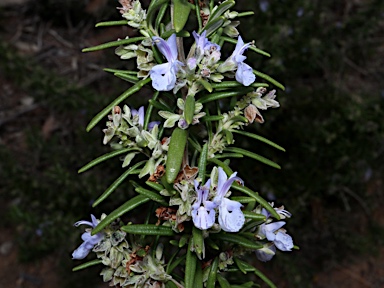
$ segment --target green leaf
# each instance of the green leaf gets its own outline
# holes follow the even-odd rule
[[[264,51],[253,46],[250,46],[249,49],[253,51],[268,57],[270,57],[272,56],[268,53]],[[221,39],[225,40],[225,41],[230,43],[237,44],[237,40],[229,37],[222,36]]]
[[[237,130],[234,130],[231,132],[235,133],[249,137],[263,142],[275,148],[285,152],[286,150],[282,147],[275,143],[263,137],[249,132]]]
[[[203,79],[200,79],[196,82],[200,83],[210,94],[213,91],[212,86],[209,82]]]
[[[171,137],[167,156],[166,165],[166,175],[165,173],[166,180],[169,184],[173,183],[177,176],[180,170],[183,158],[185,148],[188,136],[188,131],[181,129],[177,127],[173,132]]]
[[[208,161],[213,163],[221,167],[227,175],[229,175],[233,174],[233,172],[231,168],[225,163],[215,158],[209,158]]]
[[[187,0],[173,0],[173,25],[176,31],[177,32],[181,31],[184,27],[189,17],[190,12],[191,8]]]
[[[147,15],[146,20],[148,27],[153,27],[152,25],[154,18],[157,14],[156,12],[161,6],[169,1],[170,0],[155,0],[151,1],[147,11]],[[166,6],[168,5],[163,5]]]
[[[194,279],[194,288],[203,288],[203,278],[202,263],[200,261],[196,261],[196,267]]]
[[[158,30],[160,25],[163,18],[165,14],[167,9],[168,9],[168,5],[162,5],[158,13],[157,14],[157,15],[155,23],[155,28],[157,32]]]
[[[127,233],[132,234],[145,235],[166,236],[173,236],[175,235],[171,227],[163,226],[158,226],[154,224],[130,224],[121,227],[121,230]]]
[[[222,276],[221,275],[219,272],[217,275],[217,279],[219,283],[221,288],[231,288],[231,286],[229,282]]]
[[[94,203],[93,202],[92,207],[95,207],[107,198],[111,193],[115,191],[118,186],[123,182],[128,175],[133,174],[134,170],[139,167],[146,162],[145,160],[140,162],[139,162],[134,165],[123,173],[120,177],[113,182],[98,199],[96,199]]]
[[[229,97],[235,97],[245,95],[250,92],[254,90],[252,87],[249,87],[245,88],[240,88],[232,91],[218,92],[206,95],[197,100],[197,102],[204,104],[205,103],[221,99]]]
[[[252,241],[238,234],[229,234],[221,232],[221,233],[216,234],[212,234],[212,236],[213,238],[228,242],[242,246],[246,248],[257,250],[258,249],[260,249],[264,246],[254,241]]]
[[[251,272],[255,271],[255,268],[251,265],[243,261],[236,257],[234,257],[234,261],[235,263],[242,273],[247,274],[247,272]]]
[[[220,17],[214,20],[213,20],[205,26],[202,32],[207,31],[206,33],[206,37],[208,37],[218,30],[224,23],[225,20],[224,17]]]
[[[217,7],[215,11],[211,14],[209,18],[208,23],[212,22],[211,21],[216,19],[222,15],[228,10],[235,5],[235,1],[231,0],[226,0],[228,1],[225,1]]]
[[[115,76],[121,79],[134,84],[138,82],[139,80],[139,78],[133,75],[128,74],[124,73],[114,73],[114,77]]]
[[[262,272],[255,268],[254,267],[254,271],[255,275],[256,275],[261,279],[271,288],[277,288],[271,280],[265,276]]]
[[[219,259],[217,256],[212,263],[211,265],[209,274],[206,286],[206,288],[215,288],[215,285],[217,276],[218,268]]]
[[[112,26],[127,25],[128,23],[128,21],[126,20],[121,20],[119,21],[112,21],[100,22],[95,25],[95,27],[101,27]]]
[[[250,16],[254,15],[254,12],[252,11],[248,11],[244,12],[238,13],[239,14],[235,17],[239,18],[238,17]]]
[[[182,235],[179,241],[179,248],[181,248],[185,246],[185,244],[187,244],[189,238],[188,237],[185,233],[184,235]]]
[[[141,41],[147,38],[142,36],[141,37],[137,37],[109,42],[99,45],[82,49],[82,52],[91,52],[105,49],[122,45],[126,45],[140,41]]]
[[[152,80],[148,77],[149,78],[140,81],[120,95],[116,99],[100,112],[91,120],[86,129],[88,133],[99,121],[105,117],[111,112],[112,108],[120,103],[124,100],[138,91],[145,85],[151,81]]]
[[[244,211],[242,211],[245,217],[246,218],[259,221],[265,221],[266,219],[266,217],[262,214],[257,213],[250,211],[242,210]]]
[[[142,195],[137,195],[126,202],[112,212],[108,215],[93,229],[91,234],[94,235],[98,233],[104,229],[105,227],[118,218],[137,207],[151,200],[149,198]]]
[[[179,266],[181,262],[182,262],[186,259],[186,255],[185,254],[177,258],[174,262],[170,261],[168,264],[166,272],[167,274],[171,274],[174,269]],[[177,255],[178,251],[172,256],[172,257],[176,255]]]
[[[252,152],[246,150],[241,148],[233,147],[228,147],[224,150],[231,152],[243,154],[245,156],[252,158],[261,162],[272,167],[279,169],[281,169],[281,167],[279,165],[272,161],[264,157]]]
[[[202,230],[199,229],[194,226],[193,225],[192,231],[192,235],[193,243],[195,250],[195,251],[199,259],[203,259],[205,255],[204,240],[202,233]]]
[[[241,154],[237,153],[223,153],[221,154],[216,154],[214,158],[218,159],[225,158],[241,158],[245,157]]]
[[[255,201],[255,198],[251,197],[243,196],[235,196],[231,197],[231,200],[236,201],[240,203],[247,204],[247,203],[251,203]]]
[[[195,109],[195,97],[190,95],[186,97],[184,108],[184,116],[186,121],[189,125],[192,123]]]
[[[246,187],[240,185],[235,182],[234,182],[231,187],[235,188],[234,189],[244,193],[245,194],[251,197],[252,197],[259,203],[269,212],[270,212],[272,216],[279,220],[280,218],[280,216],[279,215],[271,205],[257,193]]]
[[[103,71],[113,73],[119,73],[133,75],[137,75],[137,71],[124,70],[120,69],[104,68]]]
[[[223,81],[225,82],[217,83],[212,83],[211,85],[213,89],[225,89],[230,88],[243,86],[242,84],[236,81]],[[252,87],[267,87],[270,86],[266,83],[261,83],[255,82],[250,85]]]
[[[135,191],[142,195],[143,195],[149,198],[154,201],[159,203],[164,206],[168,206],[169,205],[167,201],[160,195],[155,192],[151,191],[141,187],[139,187],[135,189]]]
[[[150,119],[152,115],[152,112],[154,107],[151,103],[148,106],[146,114],[145,112],[144,124],[143,129],[146,130],[148,129],[148,124],[150,123]],[[155,91],[153,95],[151,100],[156,101],[159,95],[159,91]]]
[[[154,182],[148,181],[144,182],[150,187],[155,190],[159,192],[163,190],[164,188],[161,184]]]
[[[215,250],[220,250],[220,248],[212,239],[208,237],[208,238],[205,239],[205,241],[209,247],[210,247]]]
[[[210,122],[214,121],[218,121],[224,119],[224,116],[220,115],[214,115],[210,116],[205,116],[200,119],[201,122],[206,122],[210,121]]]
[[[202,151],[201,151],[198,163],[198,177],[201,178],[202,183],[205,183],[205,178],[207,162],[208,154],[208,143],[205,143],[203,146]]]
[[[77,266],[72,269],[73,272],[78,271],[92,266],[97,265],[102,263],[102,260],[96,259],[91,261],[90,261]]]
[[[185,272],[185,276],[184,280],[185,284],[185,288],[194,288],[194,280],[196,268],[197,258],[196,254],[191,251],[192,247],[192,239],[190,239],[186,255]]]
[[[280,83],[271,77],[263,73],[256,70],[253,70],[253,73],[257,76],[262,78],[268,81],[277,87],[283,90],[285,90],[285,87]]]
[[[81,173],[86,171],[92,167],[106,160],[111,158],[125,153],[131,151],[141,151],[141,149],[139,148],[124,148],[124,149],[113,151],[98,157],[82,167],[78,171],[78,173]]]

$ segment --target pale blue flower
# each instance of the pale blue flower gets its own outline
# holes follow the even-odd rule
[[[276,248],[274,244],[272,243],[268,243],[264,245],[263,248],[259,249],[255,251],[256,255],[256,256],[260,261],[265,262],[269,261],[272,259],[276,252]]]
[[[242,39],[240,35],[238,38],[237,44],[234,51],[230,57],[231,60],[236,62],[237,66],[237,69],[235,77],[237,81],[245,86],[248,86],[254,82],[256,78],[254,74],[253,73],[253,69],[247,64],[243,62],[246,58],[243,54],[247,48],[248,48],[253,44],[251,43],[244,44],[243,40]]]
[[[276,234],[276,236],[273,242],[274,244],[279,250],[284,251],[291,251],[294,245],[293,244],[293,240],[291,236],[287,234],[283,231],[284,232],[280,231]]]
[[[242,227],[245,221],[245,217],[241,210],[242,204],[236,201],[225,198],[225,196],[234,181],[238,181],[242,182],[241,178],[237,177],[237,172],[233,173],[228,179],[227,176],[223,169],[220,166],[218,169],[218,181],[216,193],[217,193],[213,201],[217,205],[219,206],[219,223],[222,229],[227,232],[238,232]]]
[[[161,38],[156,36],[152,37],[159,50],[165,57],[168,62],[163,64],[155,65],[150,71],[150,76],[152,80],[152,87],[158,91],[169,91],[173,89],[175,85],[176,81],[176,74],[179,69],[179,66],[183,66],[183,63],[177,60],[178,54],[176,40],[176,34],[172,34],[167,41]]]
[[[191,212],[194,225],[198,228],[202,230],[206,230],[212,227],[215,222],[215,211],[216,205],[212,201],[208,201],[207,198],[208,198],[211,181],[210,178],[203,187],[199,188],[196,180],[194,181],[195,189],[197,196],[196,202],[192,206],[192,212]]]
[[[280,221],[274,222],[268,224],[264,224],[260,225],[259,233],[261,237],[265,237],[275,245],[279,250],[284,251],[291,251],[293,247],[293,240],[291,236],[286,233],[284,229],[280,229],[287,223],[284,221]],[[281,208],[274,208],[279,215],[283,218],[291,218],[291,213],[284,209],[280,207]],[[263,208],[261,212],[268,219],[271,215],[268,211]]]
[[[192,33],[194,37],[196,42],[197,50],[200,53],[198,54],[203,54],[207,51],[208,52],[212,50],[219,51],[220,51],[221,47],[218,44],[212,43],[206,37],[206,31],[205,31],[200,35],[194,31]]]
[[[84,242],[72,253],[72,259],[79,259],[77,260],[83,259],[86,257],[96,244],[98,244],[104,237],[103,233],[98,233],[92,236],[90,231],[88,231],[83,233],[81,237]],[[75,223],[74,226],[78,227],[77,226],[85,224],[94,228],[98,225],[98,221],[94,215],[91,215],[92,222],[82,220]]]

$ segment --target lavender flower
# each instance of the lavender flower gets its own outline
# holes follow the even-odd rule
[[[263,248],[259,249],[255,251],[256,255],[256,256],[260,261],[265,262],[269,261],[272,259],[276,252],[276,248],[274,244],[272,243],[268,243],[264,245]]]
[[[198,181],[194,180],[195,190],[197,194],[197,198],[196,202],[192,206],[192,212],[191,212],[194,225],[198,228],[202,230],[206,230],[213,226],[215,219],[215,211],[216,205],[212,201],[208,201],[207,198],[208,198],[211,181],[210,178],[202,188],[198,188]],[[203,204],[203,206],[200,205]]]
[[[243,40],[239,35],[235,49],[230,57],[222,64],[218,67],[219,72],[224,72],[234,70],[237,66],[237,69],[235,77],[237,81],[245,86],[248,86],[254,82],[256,77],[253,73],[253,69],[249,65],[244,63],[244,60],[247,58],[243,54],[247,48],[248,48],[253,44],[251,43],[244,44]]]
[[[242,182],[241,178],[237,177],[237,172],[233,173],[228,179],[226,174],[220,166],[218,169],[218,178],[217,193],[213,201],[217,205],[219,206],[219,223],[222,229],[227,232],[238,232],[242,227],[245,221],[244,215],[240,209],[242,206],[239,202],[224,198],[233,182],[238,181]]]
[[[72,259],[79,259],[77,260],[83,259],[86,257],[96,244],[98,244],[104,237],[103,233],[96,233],[98,234],[92,236],[91,233],[91,229],[86,229],[86,232],[83,233],[81,237],[84,242],[72,253]],[[94,215],[91,215],[92,222],[82,220],[75,223],[74,226],[76,227],[80,225],[85,224],[90,226],[94,228],[98,225],[98,221]]]
[[[152,84],[153,88],[159,91],[169,91],[173,89],[176,83],[176,74],[179,68],[179,66],[183,66],[183,63],[177,60],[178,54],[176,40],[176,34],[172,34],[167,41],[159,37],[155,36],[152,38],[160,51],[164,55],[168,62],[163,64],[155,65],[150,71],[150,76],[152,80]]]
[[[259,235],[274,243],[273,244],[277,248],[282,251],[291,251],[293,247],[293,240],[291,236],[286,233],[285,229],[281,228],[287,223],[284,221],[280,221],[267,224],[265,223],[260,226],[259,231]],[[283,205],[282,207],[278,208],[274,208],[279,215],[283,219],[291,217],[291,213],[284,209]],[[267,221],[271,214],[267,210],[263,208],[261,214],[266,215]],[[265,255],[263,256],[258,255],[263,259]]]
[[[205,31],[200,35],[193,31],[193,33],[192,33],[195,39],[197,47],[197,51],[198,55],[205,55],[203,54],[207,51],[208,52],[212,50],[219,51],[221,47],[218,44],[212,43],[206,37],[206,31]]]

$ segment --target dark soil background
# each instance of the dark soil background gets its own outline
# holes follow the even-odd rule
[[[271,60],[248,52],[248,59],[257,69],[269,74],[286,85],[287,90],[277,92],[281,108],[263,113],[266,123],[252,128],[258,133],[285,147],[287,152],[283,153],[239,139],[242,145],[270,158],[282,166],[281,172],[252,162],[239,165],[239,171],[263,196],[285,205],[294,216],[286,226],[300,250],[289,253],[280,253],[271,261],[258,267],[280,287],[384,287],[384,211],[383,176],[384,128],[384,2],[371,0],[308,1],[300,0],[240,1],[237,6],[240,11],[252,10],[256,15],[243,20],[239,30],[246,40],[255,39],[256,45],[272,54]],[[89,204],[122,173],[117,163],[108,163],[80,175],[77,168],[109,150],[101,144],[103,122],[88,134],[84,128],[93,116],[130,85],[104,72],[103,68],[126,68],[127,63],[121,62],[112,50],[82,54],[80,49],[137,33],[125,27],[94,29],[95,22],[120,19],[115,0],[0,0],[0,168],[0,288],[27,287],[107,287],[98,276],[99,268],[74,273],[70,270],[79,263],[72,261],[70,255],[79,244],[81,230],[71,227],[75,221],[86,218],[90,213],[98,214],[111,210],[125,198],[121,193],[109,204],[93,210]],[[132,101],[143,104],[143,99],[133,97]]]

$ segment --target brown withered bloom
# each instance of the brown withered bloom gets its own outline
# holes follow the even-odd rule
[[[198,172],[198,168],[196,167],[191,167],[188,165],[186,165],[179,173],[174,182],[174,183],[178,183],[182,181],[183,180],[192,180],[196,177]]]
[[[121,7],[117,7],[117,9],[121,12],[119,13],[124,14],[126,13],[133,8],[132,5],[132,0],[119,0],[119,3],[123,6]]]
[[[175,221],[177,219],[176,215],[177,211],[177,209],[169,207],[160,207],[155,210],[156,217],[158,218],[156,225],[160,225],[160,221],[173,220]]]
[[[148,180],[148,181],[153,182],[157,182],[158,179],[162,177],[165,173],[165,169],[163,165],[158,165],[156,168],[155,172],[151,175],[150,176]]]
[[[249,106],[244,109],[244,115],[247,119],[250,122],[248,123],[252,123],[255,121],[257,121],[259,123],[264,123],[264,120],[261,114],[255,105],[251,104]]]

